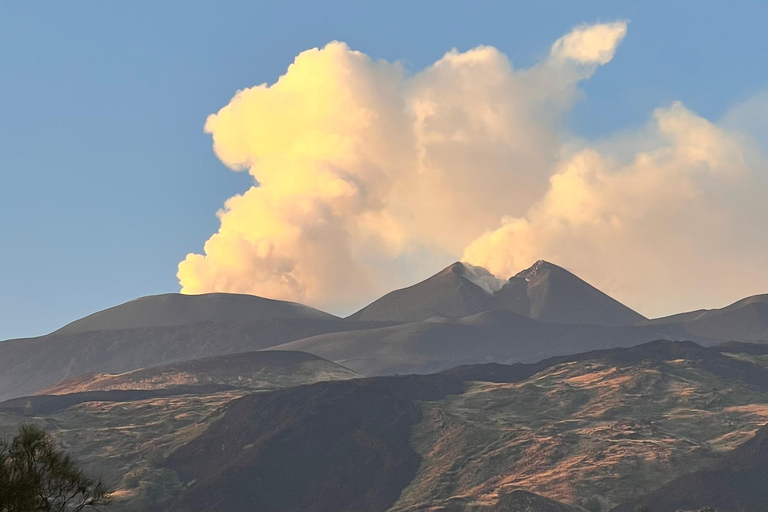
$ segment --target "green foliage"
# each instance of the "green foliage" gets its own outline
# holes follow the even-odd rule
[[[94,480],[85,476],[70,457],[56,448],[51,438],[39,427],[32,425],[21,426],[15,438],[10,442],[0,442],[0,512],[77,512],[84,509],[106,504],[109,498],[109,492],[100,480]]]

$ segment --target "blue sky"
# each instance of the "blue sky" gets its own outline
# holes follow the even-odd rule
[[[43,334],[93,311],[143,295],[179,291],[175,267],[190,252],[197,252],[219,225],[214,215],[226,198],[247,188],[250,176],[229,172],[213,153],[210,138],[202,129],[206,117],[226,104],[236,90],[277,79],[299,52],[337,39],[376,58],[405,61],[407,69],[420,70],[454,47],[462,51],[481,44],[492,45],[507,54],[516,67],[525,67],[545,56],[552,42],[578,24],[629,19],[629,31],[615,59],[582,85],[585,95],[572,112],[568,123],[582,136],[596,137],[643,124],[654,108],[679,100],[706,119],[719,119],[729,107],[765,89],[768,77],[763,50],[768,46],[768,4],[761,2],[434,2],[216,2],[40,2],[0,1],[0,174],[0,339]]]

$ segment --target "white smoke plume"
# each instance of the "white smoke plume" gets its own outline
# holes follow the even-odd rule
[[[237,292],[298,301],[343,312],[460,257],[505,278],[543,257],[565,266],[647,314],[721,302],[748,292],[768,291],[768,273],[756,278],[768,241],[755,216],[765,218],[765,191],[756,175],[762,162],[756,149],[734,129],[717,126],[676,104],[656,111],[650,125],[639,133],[589,145],[565,131],[563,119],[579,95],[578,84],[611,60],[626,32],[625,22],[578,26],[553,44],[547,59],[532,67],[518,70],[494,47],[479,47],[463,53],[454,50],[421,72],[409,76],[399,63],[376,61],[338,41],[300,54],[279,81],[239,91],[229,103],[205,122],[217,155],[229,168],[250,172],[255,182],[249,190],[228,200],[218,214],[222,226],[204,245],[204,254],[191,254],[179,264],[178,276],[184,293]]]

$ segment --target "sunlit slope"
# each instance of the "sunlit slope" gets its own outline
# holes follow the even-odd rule
[[[313,503],[315,511],[347,510],[329,497],[340,496],[369,510],[424,511],[467,510],[488,506],[515,489],[522,489],[565,503],[613,506],[659,486],[685,472],[713,463],[768,421],[768,371],[758,364],[689,343],[657,342],[630,349],[616,349],[556,359],[531,365],[483,365],[460,368],[436,375],[380,378],[338,383],[324,383],[268,396],[245,397],[225,408],[222,419],[193,442],[173,454],[168,463],[188,486],[171,510],[236,510],[255,497],[264,510],[291,509]],[[213,472],[201,461],[218,459]],[[277,491],[289,488],[298,489],[289,495]],[[253,487],[252,482],[263,482],[266,488]],[[281,471],[271,471],[279,459]],[[414,475],[403,485],[402,475]],[[279,418],[295,418],[288,424]],[[352,470],[354,478],[342,478]]]
[[[768,502],[768,425],[757,431],[754,437],[736,448],[711,466],[682,476],[665,485],[661,488],[641,498],[615,508],[612,512],[631,512],[641,506],[646,506],[656,512],[673,512],[684,509],[690,510],[708,507],[714,507],[723,512],[763,512]]]
[[[643,489],[655,489],[678,475],[710,465],[768,421],[768,383],[764,369],[742,360],[733,365],[730,356],[681,344],[656,343],[633,349],[619,349],[551,366],[528,378],[517,381],[518,374],[497,375],[497,380],[516,380],[508,383],[474,382],[462,394],[439,402],[424,405],[424,421],[415,428],[412,440],[423,461],[418,475],[403,493],[394,510],[420,511],[425,503],[448,503],[460,497],[470,503],[491,501],[496,494],[517,487],[568,503],[598,502],[606,509],[632,498]],[[480,377],[478,370],[472,369],[474,379]]]
[[[220,417],[220,408],[230,401],[260,389],[266,390],[330,380],[354,378],[355,374],[337,365],[308,354],[257,352],[197,360],[113,376],[85,376],[62,383],[54,391],[70,393],[51,396],[33,396],[0,403],[0,433],[10,433],[20,424],[32,421],[43,426],[92,473],[100,475],[117,491],[112,508],[117,511],[150,511],[183,490],[175,473],[162,467],[162,463],[173,450],[199,435]]]
[[[36,394],[63,394],[102,390],[155,390],[178,386],[217,384],[253,389],[266,389],[304,384],[327,380],[338,380],[360,377],[355,373],[339,365],[307,353],[284,351],[259,351],[233,354],[185,361],[118,374],[85,374],[67,379]]]

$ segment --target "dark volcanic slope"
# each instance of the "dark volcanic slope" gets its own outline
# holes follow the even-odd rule
[[[632,512],[640,504],[647,505],[652,512],[674,512],[678,510],[694,510],[708,506],[724,512],[764,512],[768,503],[768,425],[757,431],[754,437],[729,453],[711,468],[686,475],[674,480],[660,489],[637,501],[616,507],[613,512]]]
[[[528,492],[521,490],[515,490],[501,497],[498,503],[492,506],[479,508],[476,512],[581,512],[586,512],[582,508],[568,505]]]
[[[522,490],[514,490],[499,497],[498,502],[492,505],[467,507],[459,503],[437,508],[430,508],[430,512],[465,512],[470,509],[473,512],[588,512],[581,507],[568,505],[533,493]]]
[[[563,357],[528,365],[478,365],[458,368],[436,375],[388,377],[324,383],[243,397],[225,406],[223,416],[199,437],[175,451],[166,462],[188,486],[176,500],[163,509],[174,511],[278,511],[297,510],[317,512],[358,511],[383,511],[390,507],[416,475],[421,460],[411,445],[412,428],[422,420],[422,409],[417,402],[441,400],[448,395],[461,394],[467,381],[520,382],[545,369],[570,361],[605,361],[628,366],[644,361],[672,362],[682,359],[725,379],[745,379],[758,388],[768,389],[768,370],[757,365],[725,356],[716,348],[704,348],[689,342],[659,341],[632,348],[598,351],[573,357]],[[516,507],[530,504],[532,510],[563,512],[573,510],[533,495],[513,494],[488,511],[529,510]]]
[[[701,335],[705,332],[708,337],[730,341],[768,341],[768,294],[747,297],[722,309],[702,310],[641,322],[641,325],[655,325],[660,326],[674,324],[678,324],[687,332],[693,335]]]
[[[492,293],[489,293],[469,279],[469,269],[462,263],[457,262],[435,275],[415,285],[391,292],[349,317],[353,320],[367,320],[409,322],[419,321],[434,317],[461,317],[489,310],[496,309],[496,301]],[[494,279],[489,273],[487,279]]]
[[[588,324],[612,326],[631,325],[646,318],[617,301],[563,268],[548,262],[540,260],[531,267],[511,278],[496,294],[500,306],[541,321],[576,324]]]
[[[678,339],[688,337],[683,331],[676,332],[675,326],[621,327],[607,327],[592,325],[572,325],[540,322],[507,310],[496,310],[458,319],[414,323],[367,330],[328,334],[299,340],[275,347],[282,350],[295,350],[309,352],[333,361],[364,375],[385,375],[399,373],[426,373],[440,371],[457,365],[490,362],[506,363],[533,361],[558,355],[571,354],[590,350],[634,345],[662,338]],[[702,338],[695,338],[701,343],[713,344]]]
[[[307,319],[297,318],[219,324],[210,322],[167,327],[159,327],[58,334],[54,334],[36,338],[9,340],[0,343],[0,399],[29,395],[73,376],[88,373],[120,373],[174,362],[228,354],[266,349],[282,343],[318,334],[365,328],[367,325],[338,319]]]
[[[365,511],[369,512],[384,511],[392,505],[415,475],[421,461],[408,442],[412,426],[421,421],[421,411],[414,401],[439,399],[449,393],[459,393],[463,389],[460,381],[433,376],[429,378],[410,376],[397,379],[380,379],[318,384],[264,394],[249,395],[228,404],[224,417],[198,438],[174,452],[166,464],[178,472],[184,482],[193,482],[167,510],[174,511],[239,512],[254,511],[307,511],[320,512]]]
[[[484,269],[461,263],[455,263],[434,276],[416,285],[389,293],[350,317],[359,320],[385,320],[403,322],[421,321],[433,317],[461,317],[498,309],[507,309],[544,322],[616,326],[629,325],[642,321],[644,317],[600,291],[561,267],[544,261],[539,261],[531,267],[521,272],[506,282],[496,279]]]
[[[333,380],[360,377],[353,372],[341,366],[311,354],[300,352],[262,351],[239,353],[180,362],[118,374],[83,374],[65,380],[38,393],[42,395],[54,395],[90,391],[150,389],[154,390],[183,385],[223,384],[239,388],[264,389],[311,383],[323,380]]]
[[[64,326],[54,333],[59,334],[92,331],[117,330],[138,328],[174,326],[202,322],[228,323],[274,319],[332,319],[337,317],[297,303],[268,299],[250,295],[218,293],[199,295],[165,294],[139,298],[125,303],[90,315]]]

